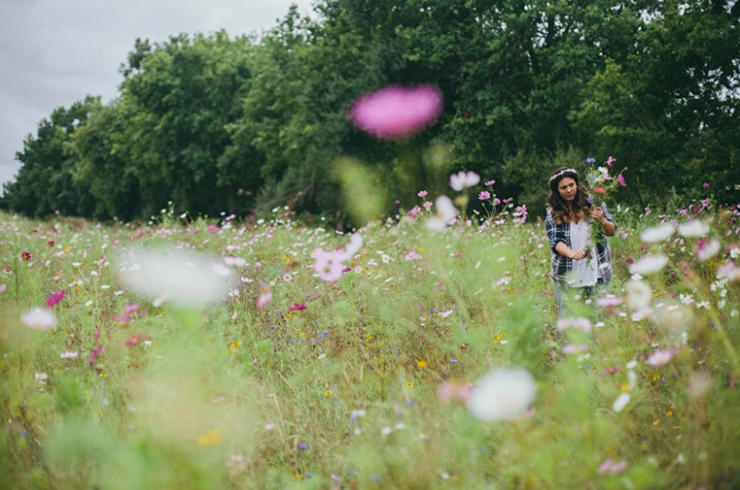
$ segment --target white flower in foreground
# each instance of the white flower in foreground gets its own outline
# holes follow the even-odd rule
[[[213,303],[223,298],[229,289],[231,274],[229,268],[219,261],[215,262],[203,254],[185,251],[151,251],[141,250],[136,252],[133,259],[137,266],[128,268],[120,274],[121,283],[137,293],[155,300],[162,300],[185,306],[200,306]]]
[[[49,330],[55,327],[57,323],[56,317],[50,309],[35,307],[20,316],[23,322],[27,327],[38,330]]]
[[[703,236],[709,232],[709,225],[706,224],[699,220],[692,220],[692,221],[678,225],[678,233],[686,237],[699,237]]]
[[[535,380],[528,371],[522,368],[495,368],[487,374],[477,380],[466,403],[467,407],[476,418],[486,421],[493,421],[510,420],[525,412],[535,399],[537,389]]]
[[[436,198],[435,205],[437,210],[436,215],[427,220],[426,225],[427,229],[439,232],[444,231],[448,223],[456,217],[458,213],[458,211],[453,204],[449,197],[443,195]]]
[[[472,171],[466,172],[462,171],[457,174],[452,174],[450,178],[450,186],[456,191],[461,191],[465,188],[473,187],[479,183],[480,179],[479,175]]]
[[[617,397],[613,403],[612,408],[613,411],[618,413],[622,411],[630,401],[631,397],[629,393],[622,393]]]
[[[721,246],[720,242],[716,239],[713,239],[706,243],[703,247],[697,251],[696,255],[697,259],[701,261],[705,261],[717,254],[720,250]]]
[[[671,237],[676,230],[675,226],[670,223],[665,223],[658,226],[651,228],[645,229],[641,234],[641,240],[644,242],[653,243],[663,241]]]
[[[666,256],[661,254],[648,254],[643,257],[633,264],[630,269],[631,273],[633,274],[637,273],[643,276],[649,274],[660,271],[666,265],[668,260]]]
[[[634,311],[646,308],[650,305],[652,298],[652,290],[648,284],[642,281],[630,280],[625,285],[625,289],[627,293],[626,301],[629,308]]]
[[[355,255],[359,252],[363,244],[363,238],[359,233],[355,233],[351,235],[349,244],[345,246],[344,252],[341,257],[341,261],[349,261],[353,259]]]

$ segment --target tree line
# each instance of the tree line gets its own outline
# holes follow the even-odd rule
[[[138,39],[120,70],[123,77],[118,97],[105,105],[95,96],[53,111],[24,142],[16,157],[22,164],[15,181],[4,186],[6,207],[37,218],[53,213],[105,219],[145,219],[171,205],[178,212],[213,215],[223,212],[250,215],[287,203],[298,212],[323,213],[341,221],[347,208],[336,163],[348,157],[370,169],[374,184],[385,189],[388,211],[398,204],[409,209],[419,189],[443,191],[445,175],[454,170],[474,170],[486,179],[497,179],[496,193],[528,205],[532,216],[544,210],[547,176],[561,164],[583,168],[587,157],[615,156],[617,170],[627,167],[627,186],[620,190],[620,201],[642,205],[666,205],[671,198],[690,199],[711,195],[718,203],[738,203],[740,184],[740,2],[729,0],[668,1],[454,0],[319,0],[313,19],[301,17],[294,6],[268,34],[230,38],[225,32],[173,36],[160,44]],[[444,94],[444,110],[439,119],[422,133],[400,141],[377,141],[348,123],[347,108],[357,97],[389,85],[413,86],[432,83]]]

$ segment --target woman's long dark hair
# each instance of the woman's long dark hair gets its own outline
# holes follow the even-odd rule
[[[557,224],[567,223],[571,221],[571,214],[575,215],[580,220],[591,216],[592,206],[588,190],[581,181],[577,172],[567,167],[561,167],[552,174],[558,176],[549,181],[550,192],[547,201],[554,222]],[[563,178],[572,178],[576,182],[577,193],[571,205],[561,197],[557,187]]]

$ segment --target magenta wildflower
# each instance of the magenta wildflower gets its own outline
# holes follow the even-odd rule
[[[92,350],[88,358],[88,362],[91,366],[103,352],[103,345],[99,344],[97,347]]]
[[[61,290],[50,297],[46,299],[46,306],[50,308],[57,304],[64,298],[66,293],[64,289]]]
[[[487,186],[489,187],[494,185],[496,181],[494,180],[490,180],[485,182],[485,186]]]
[[[418,193],[418,197],[422,197],[422,198],[426,196],[428,194],[427,191],[423,190]]]
[[[617,181],[620,186],[626,186],[625,178],[624,178],[623,174],[619,174],[617,177]]]
[[[616,373],[621,370],[621,366],[615,366],[615,367],[607,369],[602,370],[600,373],[602,375],[612,375]]]
[[[298,303],[294,303],[288,308],[288,313],[290,313],[294,311],[302,311],[307,309],[307,305]]]
[[[482,191],[478,196],[479,200],[484,201],[490,199],[491,195],[489,191]]]
[[[261,285],[261,293],[255,302],[258,309],[262,310],[266,306],[272,302],[273,298],[270,288],[266,285]]]
[[[217,232],[218,231],[218,227],[215,225],[212,224],[208,226],[208,230],[213,233]]]
[[[708,183],[704,183],[703,186],[704,189],[706,189],[710,187],[710,184]]]
[[[349,117],[354,125],[376,138],[383,139],[396,139],[411,135],[421,130],[432,122],[441,114],[443,107],[441,94],[438,89],[429,85],[423,85],[415,88],[406,88],[398,86],[391,86],[374,93],[366,95],[356,100],[350,109]]]
[[[22,260],[26,262],[30,261],[32,257],[29,251],[23,251],[21,255]]]

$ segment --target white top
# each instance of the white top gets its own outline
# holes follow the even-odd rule
[[[590,239],[590,225],[587,220],[583,219],[576,224],[570,221],[570,238],[572,250],[582,250],[591,245],[591,251],[590,258],[586,258],[579,260],[573,260],[572,265],[571,278],[567,283],[573,287],[595,286],[598,276],[597,272],[598,268],[597,252],[593,244],[589,243]]]

